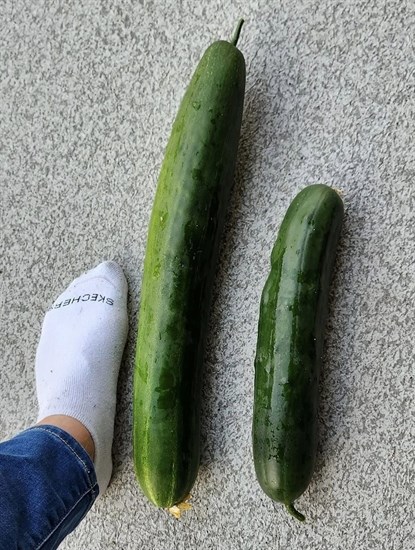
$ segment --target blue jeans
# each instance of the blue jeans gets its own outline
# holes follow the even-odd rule
[[[48,550],[57,548],[62,541],[79,523],[90,509],[99,492],[93,463],[86,451],[73,437],[61,429],[50,425],[43,425],[33,427],[0,444],[0,550]]]

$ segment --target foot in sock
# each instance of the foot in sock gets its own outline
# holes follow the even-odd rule
[[[104,492],[110,480],[112,469],[111,452],[113,437],[117,382],[119,369],[128,331],[127,306],[127,283],[121,268],[115,262],[103,262],[93,269],[75,279],[54,303],[50,311],[46,313],[36,357],[36,383],[39,408],[38,421],[54,415],[66,415],[79,421],[91,434],[94,445],[94,462],[100,493]]]

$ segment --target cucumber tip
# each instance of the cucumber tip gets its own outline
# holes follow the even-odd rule
[[[167,510],[171,515],[177,519],[181,519],[180,518],[183,512],[190,510],[192,506],[188,501],[190,500],[191,496],[190,494],[184,498],[182,502],[179,503],[168,508],[167,509]]]
[[[298,520],[302,522],[304,522],[306,518],[305,517],[305,516],[296,510],[293,503],[288,503],[285,505],[289,513]]]

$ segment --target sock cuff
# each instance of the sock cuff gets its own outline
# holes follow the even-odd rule
[[[63,415],[68,416],[77,420],[87,429],[91,436],[94,443],[94,457],[93,462],[99,488],[99,497],[104,493],[110,481],[112,470],[112,445],[108,446],[102,442],[95,427],[95,423],[89,419],[85,411],[71,409],[73,408],[58,406],[49,406],[39,410],[37,421],[38,422],[49,416],[56,415]],[[113,441],[114,422],[109,419],[104,428],[101,427],[101,437],[105,437],[105,441]],[[102,433],[102,429],[105,429],[105,434]]]

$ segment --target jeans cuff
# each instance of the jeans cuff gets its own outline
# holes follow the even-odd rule
[[[84,448],[74,437],[64,430],[56,426],[47,424],[40,425],[36,425],[23,431],[27,432],[39,430],[57,439],[66,446],[72,453],[88,477],[91,490],[93,490],[96,484],[96,492],[98,495],[98,487],[94,464],[90,456]]]

